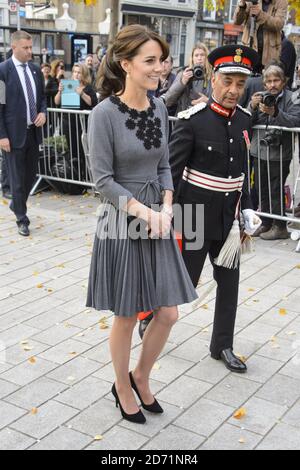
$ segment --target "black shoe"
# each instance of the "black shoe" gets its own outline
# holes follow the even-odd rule
[[[20,224],[18,227],[18,232],[21,236],[28,237],[30,235],[30,231],[29,230],[28,225],[24,224]]]
[[[133,414],[128,414],[124,411],[120,402],[119,397],[116,390],[115,384],[114,383],[111,391],[114,396],[116,401],[116,407],[120,406],[120,409],[122,416],[125,420],[139,424],[143,424],[146,422],[146,418],[140,410],[137,413]]]
[[[154,413],[163,413],[164,411],[155,398],[154,401],[152,404],[148,405],[143,402],[137,387],[134,380],[132,372],[129,373],[132,388],[136,393],[141,402],[142,407],[147,411]]]
[[[2,193],[2,197],[9,200],[12,200],[12,195],[11,193],[7,191],[3,191]]]
[[[244,362],[240,359],[234,354],[232,349],[230,348],[231,349],[226,349],[221,352],[219,356],[214,356],[216,355],[211,354],[211,357],[216,360],[221,360],[225,363],[226,368],[233,372],[240,373],[246,373],[247,371],[247,367]]]
[[[149,324],[153,318],[153,313],[150,313],[145,319],[140,321],[139,326],[139,335],[142,340],[147,328]]]

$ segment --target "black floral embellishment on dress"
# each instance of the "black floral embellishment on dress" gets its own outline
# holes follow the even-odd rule
[[[132,119],[137,119],[139,115],[138,113],[139,112],[133,109],[131,109],[129,113]]]
[[[127,111],[127,107],[124,103],[120,103],[119,108],[119,109],[124,115]]]
[[[138,138],[140,140],[144,140],[144,131],[140,129],[136,132],[137,139]]]
[[[147,122],[143,120],[139,120],[137,123],[137,127],[138,125],[139,129],[144,130],[146,130],[147,124]]]
[[[136,130],[136,136],[139,140],[143,141],[144,146],[147,150],[151,150],[152,147],[157,148],[157,149],[161,147],[161,140],[163,136],[161,129],[161,119],[157,117],[154,118],[154,110],[157,108],[153,100],[150,100],[150,106],[147,110],[143,111],[139,111],[130,108],[124,103],[116,96],[112,96],[110,99],[112,103],[117,105],[121,113],[126,114],[126,112],[130,116],[125,123],[126,127],[130,130]]]
[[[128,119],[125,124],[126,124],[126,127],[131,130],[134,130],[136,126],[136,122],[135,124],[134,120],[130,119]]]

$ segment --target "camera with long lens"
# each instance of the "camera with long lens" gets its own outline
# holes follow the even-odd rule
[[[278,129],[271,129],[273,130],[266,131],[265,135],[263,139],[260,139],[260,144],[264,146],[273,147],[278,147],[281,145],[282,141],[282,131]]]
[[[202,80],[204,77],[204,71],[202,66],[198,65],[197,65],[192,68],[193,74],[193,80]]]
[[[276,104],[276,96],[271,93],[267,91],[258,93],[262,98],[262,99],[261,103],[265,105],[267,107],[274,107]]]

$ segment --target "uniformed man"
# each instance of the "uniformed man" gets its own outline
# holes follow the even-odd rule
[[[246,372],[247,366],[233,353],[233,340],[238,298],[239,274],[240,234],[238,219],[242,210],[246,230],[249,235],[260,225],[260,220],[253,211],[247,185],[247,146],[249,142],[251,114],[237,105],[243,93],[247,77],[258,59],[257,53],[252,49],[244,46],[231,45],[218,48],[208,56],[214,71],[212,79],[213,94],[208,103],[197,105],[179,114],[179,120],[175,125],[170,144],[170,159],[176,192],[176,199],[185,212],[185,205],[192,206],[192,223],[196,223],[196,205],[204,205],[204,246],[196,251],[188,249],[191,240],[187,239],[183,228],[182,252],[185,263],[194,285],[197,286],[207,255],[213,266],[217,289],[214,324],[210,349],[212,358],[223,361],[229,370],[240,373]]]

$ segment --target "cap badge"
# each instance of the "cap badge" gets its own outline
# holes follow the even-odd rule
[[[242,61],[242,57],[241,57],[243,53],[243,50],[239,48],[240,49],[238,49],[235,51],[236,55],[234,57],[234,62],[239,63],[243,62]]]

